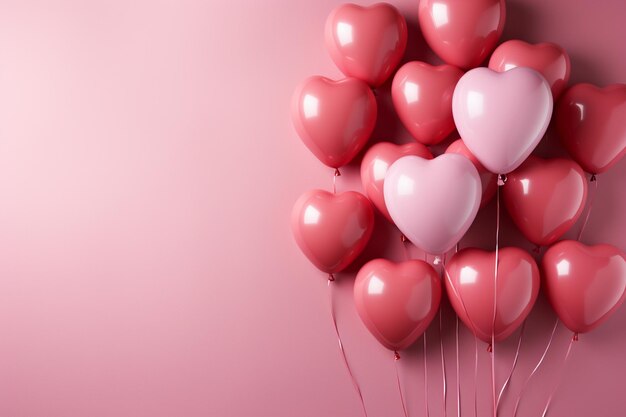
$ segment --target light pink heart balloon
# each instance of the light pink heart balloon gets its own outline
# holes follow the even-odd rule
[[[402,58],[407,44],[407,26],[404,18],[395,7],[386,3],[378,3],[368,7],[364,7],[354,4],[343,4],[334,9],[328,17],[325,30],[325,42],[331,57],[337,66],[345,75],[361,79],[373,87],[377,87],[384,83],[392,73]]]
[[[418,260],[412,260],[396,264],[384,259],[375,259],[363,266],[357,275],[354,287],[354,298],[357,311],[364,324],[382,345],[391,350],[402,350],[410,346],[426,329],[438,311],[441,297],[441,280],[434,268],[425,262]]]
[[[360,193],[352,191],[335,194],[322,190],[312,190],[302,195],[296,202],[293,208],[291,222],[292,232],[299,247],[311,262],[320,270],[329,273],[339,272],[352,263],[364,249],[372,234],[374,225],[374,214],[372,206],[368,199]]]
[[[367,142],[375,126],[377,113],[377,106],[375,97],[367,84],[355,78],[347,78],[339,81],[335,81],[319,76],[307,78],[296,90],[292,99],[291,114],[293,123],[296,130],[301,139],[311,152],[325,165],[335,168],[339,168],[352,160]]]
[[[550,86],[543,76],[536,71],[525,67],[518,67],[502,73],[485,68],[476,68],[466,73],[459,81],[454,92],[452,105],[454,120],[461,137],[474,156],[490,171],[497,174],[506,174],[518,167],[536,147],[547,129],[552,114],[553,102]]]
[[[399,159],[389,168],[384,183],[385,204],[395,224],[411,242],[428,253],[440,255],[452,248],[468,230],[478,211],[482,194],[480,177],[474,165],[464,156],[450,153],[441,155],[431,160],[424,159],[416,156],[406,156]]]
[[[402,145],[398,145],[388,142],[379,142],[370,148],[364,155],[361,166],[361,178],[364,190],[367,196],[377,209],[390,221],[392,221],[384,202],[384,195],[383,190],[385,177],[388,169],[395,161],[401,157],[409,155],[414,155],[428,159],[432,159],[433,156],[426,146],[415,142]]]

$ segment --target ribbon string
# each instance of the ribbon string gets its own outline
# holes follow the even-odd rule
[[[440,338],[439,336],[440,344],[440,348],[442,371],[442,395],[443,417],[447,416],[447,379],[446,370],[444,349],[443,338],[443,309],[444,308],[440,307],[439,314],[439,322]]]
[[[496,406],[499,407],[500,401],[511,379],[515,369],[518,362],[520,352],[524,333],[526,324],[526,321],[524,321],[521,327],[517,346],[516,351],[513,362],[510,372],[501,389],[498,396]]]
[[[456,377],[457,409],[457,417],[461,417],[461,403],[460,380],[460,370],[459,347],[459,319],[457,314],[455,325],[455,339],[456,361]]]
[[[394,350],[394,364],[396,375],[397,385],[404,415],[404,417],[408,417],[408,413],[402,389],[399,372],[398,366],[397,362],[400,360],[400,356],[398,352]]]
[[[551,346],[559,323],[559,319],[557,318],[554,325],[547,345],[543,352],[543,353],[538,362],[532,371],[526,379],[518,395],[514,408],[513,417],[517,416],[518,407],[519,407],[522,396],[526,389],[529,383],[532,378],[536,373],[542,364]]]
[[[355,390],[359,397],[364,416],[368,417],[363,395],[359,385],[348,362],[346,354],[341,337],[339,332],[334,308],[333,285],[331,285],[335,280],[334,274],[329,274],[328,281],[328,296],[330,309],[330,313],[334,329],[343,361],[346,369],[350,377]]]
[[[494,280],[493,314],[491,341],[489,350],[491,359],[492,398],[493,402],[493,417],[497,417],[497,408],[496,385],[495,352],[495,332],[497,313],[497,282],[498,274],[499,252],[500,213],[500,188],[506,183],[506,176],[501,173],[498,177],[498,186],[496,192],[496,221],[495,244]]]
[[[561,372],[558,378],[557,382],[554,387],[548,398],[547,402],[543,411],[541,417],[546,417],[547,413],[555,394],[562,380],[564,371],[566,368],[569,359],[573,344],[578,340],[578,334],[574,333],[571,339],[567,349],[563,363]]]
[[[592,175],[589,182],[594,184],[594,187],[591,189],[589,198],[588,199],[588,206],[586,214],[577,237],[577,241],[580,241],[583,233],[588,223],[597,191],[598,187],[598,182],[596,176]]]
[[[338,168],[336,168],[333,175],[333,193],[336,194],[336,181],[337,177],[341,176],[341,174]]]
[[[430,416],[429,409],[429,398],[428,379],[427,356],[427,334],[425,331],[422,337],[423,339],[423,354],[424,376],[424,386],[425,406],[426,416],[428,417]]]

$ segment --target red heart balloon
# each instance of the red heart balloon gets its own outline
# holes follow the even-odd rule
[[[499,72],[503,72],[516,67],[528,67],[534,69],[543,75],[550,85],[554,100],[557,100],[565,88],[569,80],[571,67],[570,58],[563,48],[553,43],[540,43],[535,45],[519,40],[510,40],[500,45],[496,48],[491,56],[489,63],[489,68]]]
[[[387,142],[380,142],[370,148],[366,153],[363,158],[361,166],[361,180],[366,194],[375,207],[390,221],[392,221],[391,217],[385,205],[383,189],[384,181],[387,171],[391,164],[402,156],[413,155],[428,159],[432,159],[432,154],[424,145],[417,143],[411,143],[403,145],[397,145]]]
[[[367,142],[375,126],[377,111],[376,99],[369,87],[363,82],[353,78],[349,78],[338,81],[333,81],[324,77],[316,76],[309,78],[296,89],[292,103],[292,119],[297,132],[304,143],[319,160],[330,167],[338,168],[348,163],[354,158]]]
[[[518,169],[508,174],[506,183],[502,190],[504,203],[512,219],[518,228],[529,241],[539,246],[546,246],[555,242],[576,223],[582,212],[586,201],[587,193],[587,181],[584,171],[572,160],[560,158],[544,159],[531,155]]]
[[[484,61],[495,46],[503,30],[506,12],[505,0],[420,0],[419,5],[419,21],[422,32],[426,41],[436,54],[447,63],[466,69],[478,66]]]
[[[326,21],[325,38],[326,45],[331,57],[339,69],[346,75],[360,79],[375,87],[382,85],[399,63],[404,53],[407,42],[407,27],[405,19],[396,8],[386,3],[379,3],[368,7],[363,7],[353,4],[340,5],[331,12]]]
[[[459,317],[472,332],[483,341],[491,343],[492,331],[496,341],[501,341],[510,335],[519,327],[529,314],[537,298],[540,284],[539,270],[533,258],[524,250],[513,247],[507,247],[499,250],[497,285],[497,308],[495,326],[493,326],[495,253],[473,248],[464,249],[455,254],[445,267],[447,292],[453,307]]]
[[[391,350],[398,351],[407,348],[424,332],[438,311],[441,297],[441,280],[431,265],[419,260],[412,260],[396,264],[384,259],[375,259],[363,266],[357,275],[354,287],[355,306],[360,317],[367,328],[383,346]]]
[[[452,98],[455,86],[464,73],[456,67],[448,65],[433,66],[427,63],[414,61],[407,63],[400,68],[394,77],[391,90],[393,103],[400,119],[407,129],[417,141],[426,145],[431,145],[439,143],[455,129],[452,113]]]
[[[296,241],[302,251],[317,268],[328,273],[335,273],[344,269],[355,260],[365,247],[371,236],[374,225],[374,215],[372,206],[365,196],[359,193],[351,191],[335,194],[322,190],[313,190],[304,194],[296,201],[292,212],[291,227]]]
[[[566,91],[556,107],[556,125],[562,142],[573,158],[586,171],[593,174],[598,174],[606,171],[626,154],[626,84],[617,84],[604,88],[599,88],[590,84],[577,84]]]
[[[461,139],[457,139],[449,145],[445,152],[446,153],[453,153],[460,154],[468,158],[476,168],[480,176],[482,188],[482,194],[480,206],[482,209],[493,197],[497,190],[497,175],[492,173],[485,168],[471,152],[469,149]]]
[[[566,240],[557,243],[550,247],[544,255],[542,262],[542,271],[546,293],[550,302],[561,321],[571,330],[576,333],[582,333],[590,331],[606,321],[623,302],[626,294],[626,257],[623,252],[613,246],[604,244],[593,246],[588,246],[576,241]]]

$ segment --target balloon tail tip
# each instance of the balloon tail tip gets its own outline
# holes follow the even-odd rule
[[[335,277],[334,274],[330,273],[328,276],[328,281],[331,282],[335,281]]]
[[[572,338],[573,341],[575,342],[579,340],[579,333],[577,332],[575,332]]]
[[[493,353],[493,348],[492,344],[489,344],[487,348],[487,352],[491,353],[492,351]]]
[[[401,358],[399,353],[397,352],[399,351],[394,351],[394,360],[397,361],[401,359],[399,358]]]
[[[497,178],[497,184],[498,186],[502,186],[506,183],[507,179],[507,176],[504,174],[499,174]]]
[[[594,182],[597,181],[596,174],[592,174],[590,180],[590,182]]]
[[[337,177],[341,176],[341,172],[340,172],[339,168],[336,168],[334,174],[335,177]]]
[[[407,242],[408,239],[407,238],[404,234],[401,234],[401,240],[403,243]]]

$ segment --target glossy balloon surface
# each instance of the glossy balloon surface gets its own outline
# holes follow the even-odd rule
[[[353,78],[335,81],[319,76],[315,76],[308,79],[297,88],[293,97],[291,112],[292,120],[297,133],[310,151],[325,165],[335,168],[341,167],[351,161],[366,144],[375,126],[377,111],[376,99],[369,87],[363,82]]]
[[[431,265],[419,260],[413,260],[396,264],[384,259],[375,259],[364,265],[357,275],[354,287],[354,298],[357,311],[364,324],[379,342],[388,349],[398,351],[407,348],[421,336],[437,313],[441,297],[441,279]]]
[[[444,153],[453,153],[462,155],[469,159],[478,171],[481,181],[482,189],[482,193],[480,207],[484,207],[494,196],[497,190],[497,175],[487,170],[470,151],[461,139],[457,139],[450,144]]]
[[[361,166],[361,178],[364,190],[367,196],[377,209],[390,221],[392,220],[384,201],[384,180],[390,166],[398,159],[403,156],[412,155],[428,159],[432,159],[432,154],[424,145],[417,143],[410,143],[403,145],[398,145],[388,142],[381,142],[372,146],[366,153],[363,158]]]
[[[626,152],[626,84],[617,84],[604,88],[599,88],[590,84],[576,84],[565,92],[558,104],[556,110],[556,124],[562,143],[574,160],[580,164],[588,173],[597,174],[605,172],[622,158]]]
[[[496,45],[503,31],[506,14],[505,0],[420,0],[419,5],[419,19],[420,27],[426,41],[436,54],[447,63],[466,69],[477,67],[486,59]]]
[[[549,300],[561,321],[573,332],[582,333],[592,330],[607,320],[624,301],[626,289],[626,258],[623,252],[613,246],[604,244],[593,246],[587,246],[577,241],[567,240],[556,243],[545,252],[542,262],[542,270],[545,289]]]
[[[385,203],[394,222],[401,232],[415,245],[426,252],[437,255],[443,254],[452,248],[458,242],[468,229],[476,216],[480,204],[481,194],[481,181],[475,167],[467,158],[456,154],[443,154],[431,160],[427,160],[416,156],[406,156],[399,159],[389,168],[384,184]]]
[[[499,72],[503,72],[518,67],[527,67],[535,70],[542,74],[542,75],[550,85],[554,100],[558,99],[566,87],[569,80],[571,68],[570,58],[564,49],[553,43],[544,43],[532,44],[519,40],[511,40],[501,44],[496,48],[491,56],[488,67]]]
[[[546,246],[555,242],[576,223],[584,208],[587,196],[587,179],[584,172],[579,165],[568,159],[559,158],[549,159],[544,159],[531,155],[520,167],[508,175],[508,180],[502,188],[504,202],[508,212],[516,225],[526,238],[536,245],[541,246]]]
[[[335,194],[322,190],[312,190],[302,195],[296,202],[293,208],[291,223],[292,231],[296,241],[301,250],[314,265],[323,272],[334,273],[341,271],[351,264],[364,249],[372,234],[374,223],[374,215],[372,206],[365,196],[359,193],[351,191]]]
[[[492,332],[496,341],[501,341],[511,335],[523,322],[531,311],[538,295],[540,284],[539,270],[533,258],[524,250],[513,247],[500,248],[498,265],[496,314],[495,327],[493,318],[494,304],[495,252],[489,252],[473,248],[464,249],[455,254],[446,265],[446,287],[452,306],[459,317],[470,330],[483,341],[491,344]]]
[[[455,66],[447,65],[433,66],[427,63],[414,61],[404,65],[399,69],[394,77],[391,92],[394,106],[399,117],[405,127],[417,141],[426,145],[432,145],[438,143],[448,136],[455,128],[452,113],[452,98],[455,87],[463,72]]]
[[[325,33],[325,42],[331,57],[339,69],[346,75],[360,79],[375,87],[379,86],[385,82],[393,72],[402,58],[407,44],[407,27],[405,19],[396,8],[386,3],[379,3],[368,7],[364,7],[353,4],[344,4],[339,6],[332,11],[327,19]]]
[[[553,103],[551,90],[546,80],[537,71],[527,68],[518,67],[502,73],[496,72],[487,68],[477,68],[466,73],[458,83],[453,96],[453,110],[454,120],[460,135],[466,145],[486,169],[497,174],[505,174],[514,170],[527,158],[542,138],[551,119]]]

